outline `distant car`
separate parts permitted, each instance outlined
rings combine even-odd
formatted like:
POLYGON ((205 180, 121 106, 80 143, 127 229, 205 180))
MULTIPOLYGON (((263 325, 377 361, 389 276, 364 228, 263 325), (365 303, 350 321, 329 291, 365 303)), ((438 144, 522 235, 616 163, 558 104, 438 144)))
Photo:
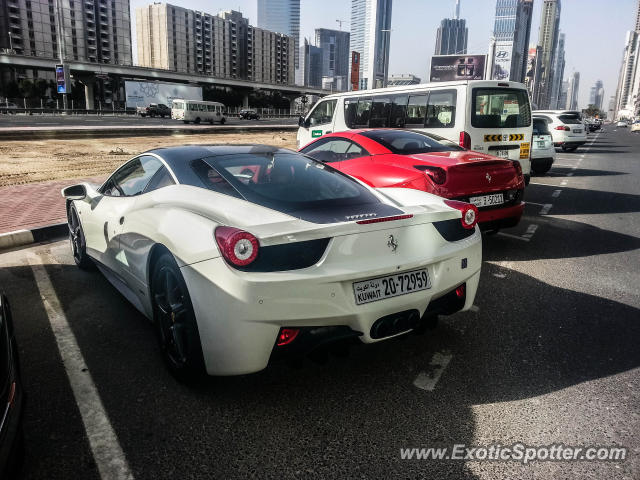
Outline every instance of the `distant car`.
POLYGON ((0 478, 13 478, 22 461, 22 456, 24 452, 22 426, 22 414, 24 399, 23 389, 20 377, 20 371, 17 348, 14 333, 11 312, 8 300, 4 294, 0 294, 0 403, 3 407, 0 411, 0 478))
POLYGON ((137 110, 139 114, 143 117, 149 116, 150 117, 154 117, 158 116, 162 118, 171 116, 171 109, 167 105, 163 104, 156 104, 152 103, 147 107, 138 107, 137 110))
POLYGON ((623 121, 619 121, 617 124, 617 127, 623 128, 627 128, 628 126, 627 122, 623 121))
POLYGON ((543 174, 547 173, 555 161, 556 155, 552 137, 548 127, 547 122, 544 118, 533 116, 533 134, 531 154, 531 166, 532 172, 539 174, 543 174))
POLYGON ((547 110, 543 111, 533 111, 533 115, 546 120, 554 142, 554 146, 568 152, 574 151, 579 147, 587 142, 587 133, 586 128, 582 121, 580 112, 574 111, 552 110, 547 110))
POLYGON ((630 130, 632 132, 640 132, 640 121, 633 123, 630 130))
POLYGON ((252 110, 241 110, 239 113, 239 117, 240 119, 253 120, 259 120, 260 118, 256 111, 252 110))
POLYGON ((354 177, 375 188, 407 188, 419 190, 452 200, 468 202, 479 208, 478 221, 482 229, 494 231, 515 226, 520 221, 524 208, 523 200, 525 183, 520 162, 465 149, 450 141, 436 135, 418 131, 394 129, 361 129, 324 135, 302 148, 301 152, 338 170, 354 177))

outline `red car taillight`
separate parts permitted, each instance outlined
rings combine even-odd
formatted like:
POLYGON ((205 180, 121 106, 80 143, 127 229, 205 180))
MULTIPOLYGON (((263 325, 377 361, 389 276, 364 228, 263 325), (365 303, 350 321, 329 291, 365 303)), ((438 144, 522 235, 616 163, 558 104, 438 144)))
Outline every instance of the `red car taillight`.
POLYGON ((277 342, 277 346, 282 346, 287 345, 294 341, 298 335, 300 331, 298 328, 281 328, 281 329, 278 335, 277 342))
POLYGON ((257 257, 259 248, 259 241, 255 236, 248 232, 236 228, 223 226, 215 228, 215 238, 217 243, 224 258, 235 266, 246 266, 253 262, 257 257))
POLYGON ((470 229, 474 228, 477 223, 478 215, 478 209, 472 204, 455 200, 444 200, 445 204, 462 212, 461 222, 463 227, 466 229, 470 229))
POLYGON ((460 146, 466 149, 471 149, 471 139, 469 134, 465 131, 461 131, 459 137, 459 146, 460 146))
POLYGON ((569 127, 565 126, 559 126, 555 127, 556 130, 565 131, 570 131, 571 129, 569 127))

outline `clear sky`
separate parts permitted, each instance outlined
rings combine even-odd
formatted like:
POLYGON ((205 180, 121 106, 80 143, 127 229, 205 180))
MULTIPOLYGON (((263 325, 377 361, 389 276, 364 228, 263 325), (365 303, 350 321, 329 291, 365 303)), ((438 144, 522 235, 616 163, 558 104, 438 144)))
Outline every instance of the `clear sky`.
MULTIPOLYGON (((605 97, 604 108, 608 106, 609 97, 614 95, 623 52, 626 31, 634 27, 637 0, 562 0, 561 29, 566 35, 565 56, 566 60, 565 79, 574 71, 580 72, 580 107, 585 108, 589 99, 589 90, 599 78, 604 82, 605 97)), ((414 74, 425 80, 435 46, 436 31, 441 19, 454 16, 455 0, 395 0, 393 5, 390 62, 390 74, 414 74)), ((461 18, 466 19, 469 30, 468 53, 487 53, 490 36, 492 31, 496 0, 461 0, 461 18)), ((301 0, 301 35, 313 39, 315 27, 338 28, 337 18, 349 22, 351 1, 347 0, 301 0)), ((240 11, 256 25, 256 0, 174 0, 167 3, 215 14, 221 10, 235 9, 240 11)), ((537 41, 541 7, 544 0, 534 0, 534 13, 531 36, 532 45, 537 41)), ((132 24, 135 29, 135 7, 150 4, 150 0, 131 0, 132 24)), ((349 30, 349 23, 343 23, 343 30, 349 30)), ((135 30, 133 36, 135 57, 135 30)))

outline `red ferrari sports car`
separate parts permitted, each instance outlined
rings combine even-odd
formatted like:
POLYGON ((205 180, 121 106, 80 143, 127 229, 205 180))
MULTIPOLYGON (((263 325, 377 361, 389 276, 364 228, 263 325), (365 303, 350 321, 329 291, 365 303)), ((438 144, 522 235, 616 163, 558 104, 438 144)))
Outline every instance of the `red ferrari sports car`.
POLYGON ((362 129, 324 135, 300 149, 301 152, 323 162, 374 187, 401 187, 418 189, 446 198, 473 203, 479 209, 479 224, 483 230, 493 230, 515 226, 519 221, 524 209, 523 195, 525 182, 519 162, 467 150, 439 136, 416 131, 393 129, 362 129))

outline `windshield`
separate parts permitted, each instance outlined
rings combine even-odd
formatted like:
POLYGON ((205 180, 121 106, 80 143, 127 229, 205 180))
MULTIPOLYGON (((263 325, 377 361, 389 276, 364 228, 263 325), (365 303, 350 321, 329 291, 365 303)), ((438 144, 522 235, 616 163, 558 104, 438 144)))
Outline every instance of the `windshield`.
POLYGON ((239 197, 262 206, 287 213, 310 208, 380 203, 378 199, 367 189, 349 177, 328 166, 299 154, 291 153, 262 153, 258 154, 236 154, 205 158, 192 163, 193 169, 206 188, 229 195, 239 197))
POLYGON ((436 135, 404 130, 373 130, 363 132, 360 134, 377 142, 388 149, 393 153, 403 155, 465 150, 452 142, 436 135))
POLYGON ((474 88, 472 92, 472 112, 471 123, 473 127, 480 128, 519 128, 531 126, 531 112, 529 100, 526 90, 520 89, 498 88, 474 88))

